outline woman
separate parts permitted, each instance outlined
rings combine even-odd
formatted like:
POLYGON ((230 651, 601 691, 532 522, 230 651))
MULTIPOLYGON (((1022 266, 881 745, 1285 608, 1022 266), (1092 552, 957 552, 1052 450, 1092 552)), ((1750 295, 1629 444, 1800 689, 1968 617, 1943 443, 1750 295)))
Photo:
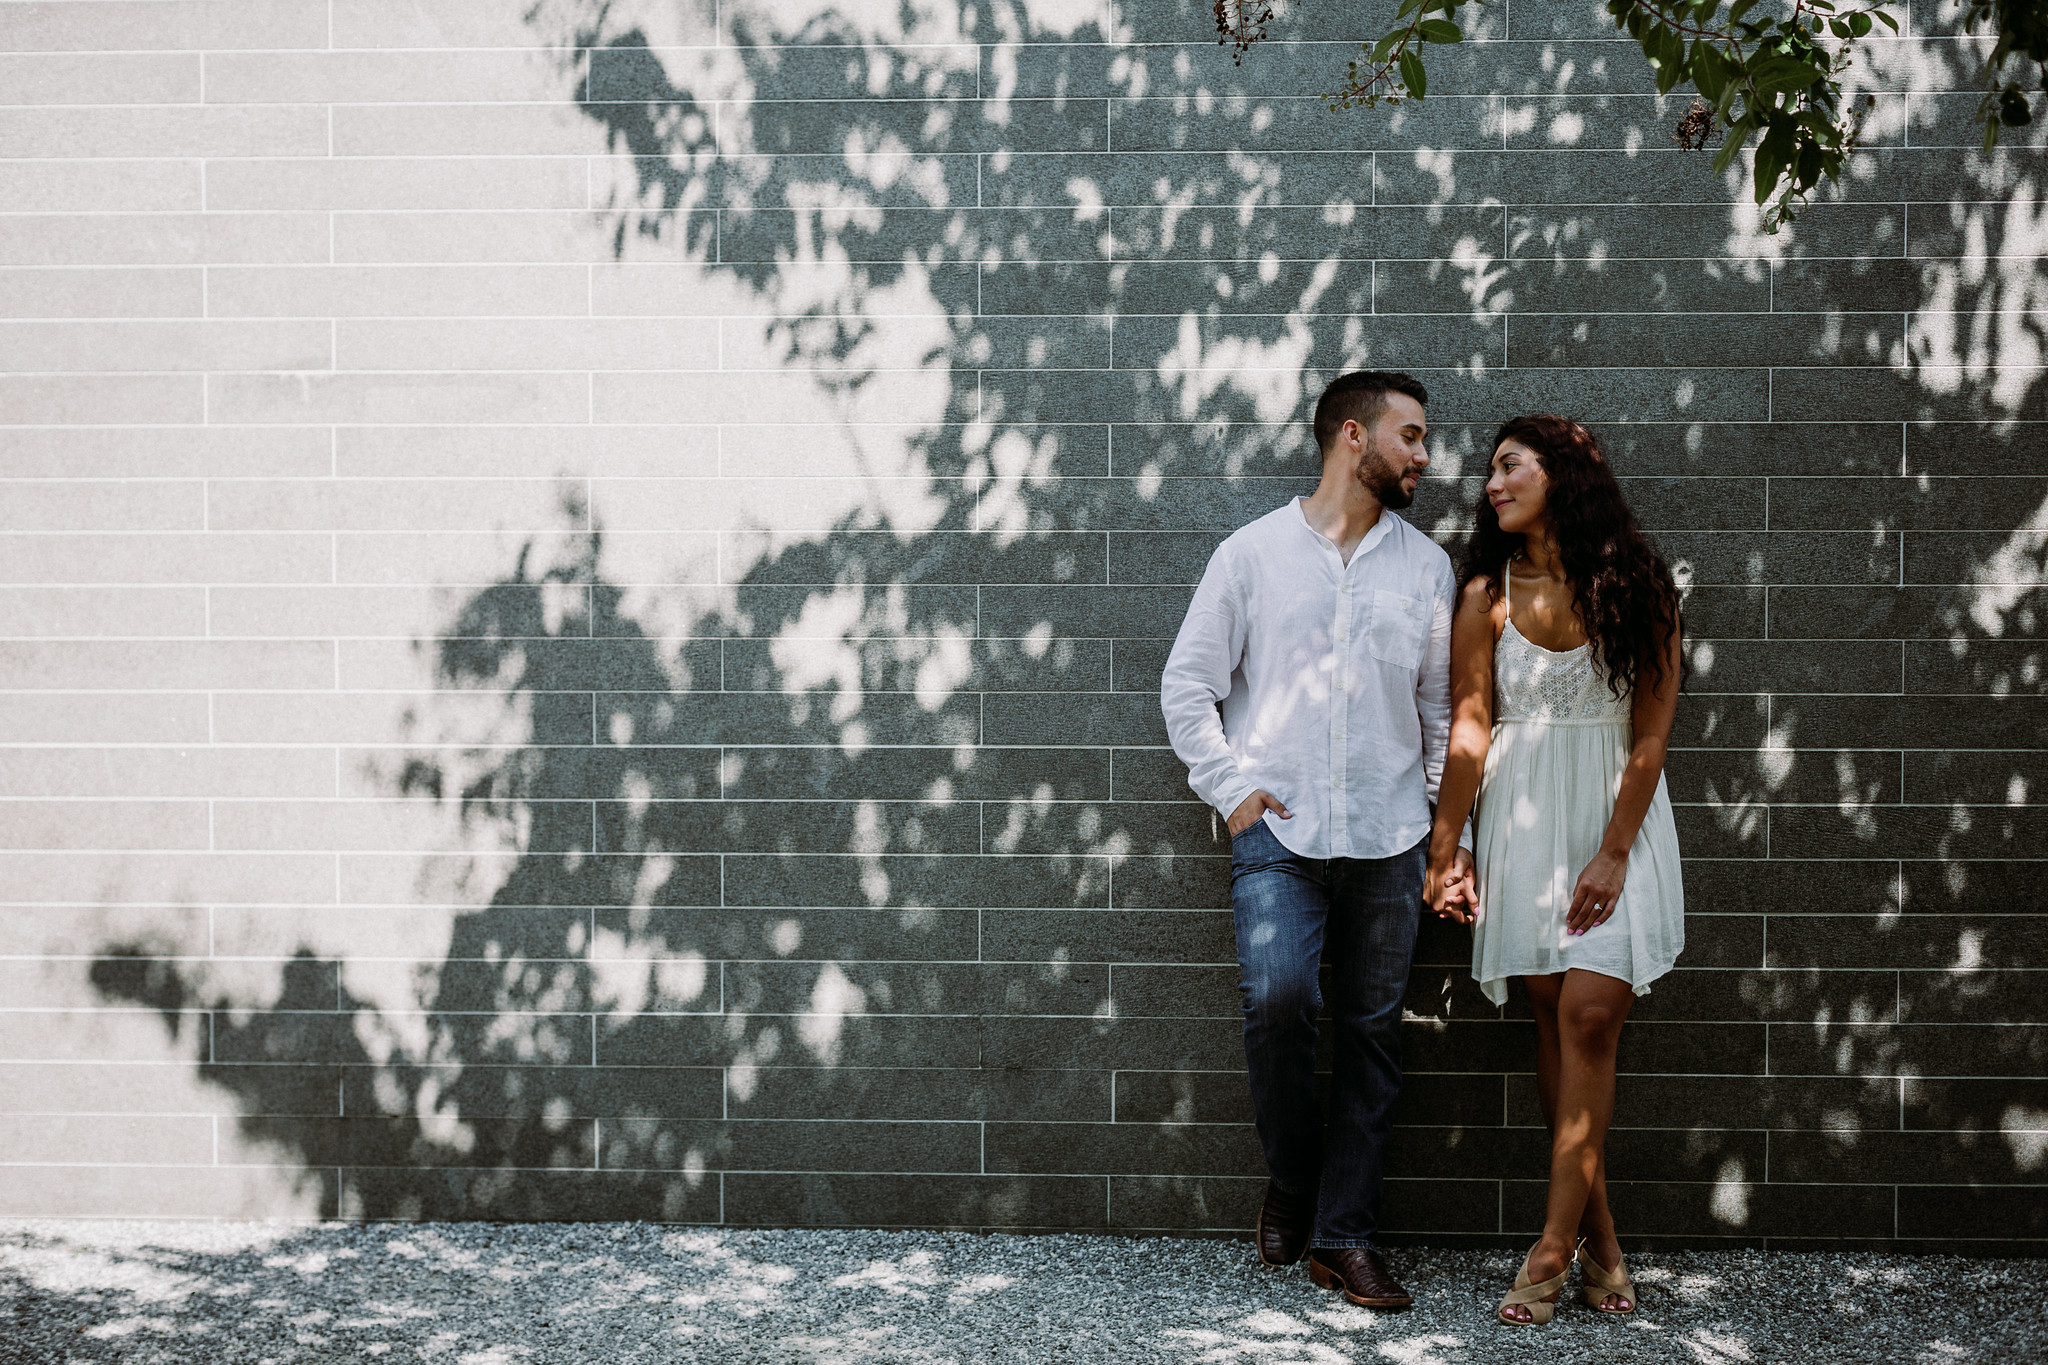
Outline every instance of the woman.
POLYGON ((1432 837, 1429 887, 1434 910, 1453 919, 1475 919, 1473 973, 1490 1001, 1504 1003, 1507 977, 1522 977, 1536 1018, 1538 1091, 1553 1143, 1545 1229, 1497 1313, 1502 1323, 1547 1324, 1574 1258, 1581 1264, 1586 1302, 1604 1313, 1629 1314, 1636 1306, 1607 1201, 1603 1146, 1613 1111, 1616 1043, 1634 997, 1671 968, 1683 944, 1682 891, 1676 835, 1662 771, 1681 678, 1679 603, 1672 574, 1638 529, 1595 437, 1576 421, 1536 414, 1501 427, 1467 549, 1453 629, 1453 728, 1432 837), (1475 869, 1469 880, 1450 880, 1458 836, 1477 797, 1475 869))

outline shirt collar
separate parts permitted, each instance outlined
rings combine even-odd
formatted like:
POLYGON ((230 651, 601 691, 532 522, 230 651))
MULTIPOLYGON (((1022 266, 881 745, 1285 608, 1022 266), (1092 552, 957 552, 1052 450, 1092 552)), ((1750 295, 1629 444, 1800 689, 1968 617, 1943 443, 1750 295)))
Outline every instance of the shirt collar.
MULTIPOLYGON (((1390 509, 1383 508, 1381 516, 1371 529, 1367 532, 1353 553, 1349 562, 1354 564, 1392 532, 1392 525, 1397 519, 1396 514, 1390 509)), ((1304 504, 1306 498, 1298 496, 1292 500, 1298 521, 1306 533, 1322 545, 1335 550, 1334 544, 1307 522, 1304 504)))

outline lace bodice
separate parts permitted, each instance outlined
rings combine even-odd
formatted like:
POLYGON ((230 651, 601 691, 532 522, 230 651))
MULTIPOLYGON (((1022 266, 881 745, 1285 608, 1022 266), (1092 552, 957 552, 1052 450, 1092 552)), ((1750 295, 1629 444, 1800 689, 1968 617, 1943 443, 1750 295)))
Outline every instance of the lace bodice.
POLYGON ((1633 715, 1627 696, 1614 698, 1588 644, 1563 653, 1546 650, 1527 641, 1510 620, 1497 642, 1495 660, 1496 720, 1578 724, 1597 723, 1628 723, 1633 715))
POLYGON ((1628 696, 1614 697, 1588 643, 1566 651, 1550 651, 1528 641, 1513 624, 1510 594, 1507 623, 1497 642, 1495 656, 1495 720, 1563 724, 1609 724, 1630 722, 1633 713, 1628 696))

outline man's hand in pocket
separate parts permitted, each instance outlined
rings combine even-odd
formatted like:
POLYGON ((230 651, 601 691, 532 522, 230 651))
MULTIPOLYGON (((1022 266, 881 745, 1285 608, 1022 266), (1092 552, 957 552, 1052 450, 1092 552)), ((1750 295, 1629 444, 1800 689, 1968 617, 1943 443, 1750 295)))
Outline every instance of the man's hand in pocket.
POLYGON ((1281 819, 1291 819, 1291 815, 1280 801, 1268 792, 1259 789, 1246 798, 1229 817, 1227 824, 1229 833, 1233 838, 1244 831, 1261 818, 1265 810, 1270 809, 1277 813, 1281 819))

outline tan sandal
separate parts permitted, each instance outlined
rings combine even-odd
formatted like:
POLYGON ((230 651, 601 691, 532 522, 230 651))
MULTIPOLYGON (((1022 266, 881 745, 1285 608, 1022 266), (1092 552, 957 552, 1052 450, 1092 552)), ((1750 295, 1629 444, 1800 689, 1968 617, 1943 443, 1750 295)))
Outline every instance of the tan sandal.
POLYGON ((1555 1301, 1544 1301, 1553 1295, 1560 1295, 1570 1270, 1571 1260, 1555 1277, 1533 1284, 1529 1278, 1528 1256, 1526 1254, 1513 1287, 1496 1308, 1496 1319, 1507 1326, 1548 1325, 1558 1305, 1555 1301), (1523 1306, 1529 1310, 1532 1319, 1527 1322, 1505 1316, 1505 1310, 1512 1306, 1523 1306))
POLYGON ((1583 1238, 1574 1255, 1582 1269, 1582 1292, 1587 1305, 1602 1313, 1618 1316, 1635 1313, 1638 1302, 1637 1294, 1627 1272, 1625 1256, 1612 1271, 1606 1270, 1585 1250, 1583 1238), (1617 1296, 1629 1305, 1624 1308, 1605 1307, 1603 1300, 1609 1295, 1617 1296))

